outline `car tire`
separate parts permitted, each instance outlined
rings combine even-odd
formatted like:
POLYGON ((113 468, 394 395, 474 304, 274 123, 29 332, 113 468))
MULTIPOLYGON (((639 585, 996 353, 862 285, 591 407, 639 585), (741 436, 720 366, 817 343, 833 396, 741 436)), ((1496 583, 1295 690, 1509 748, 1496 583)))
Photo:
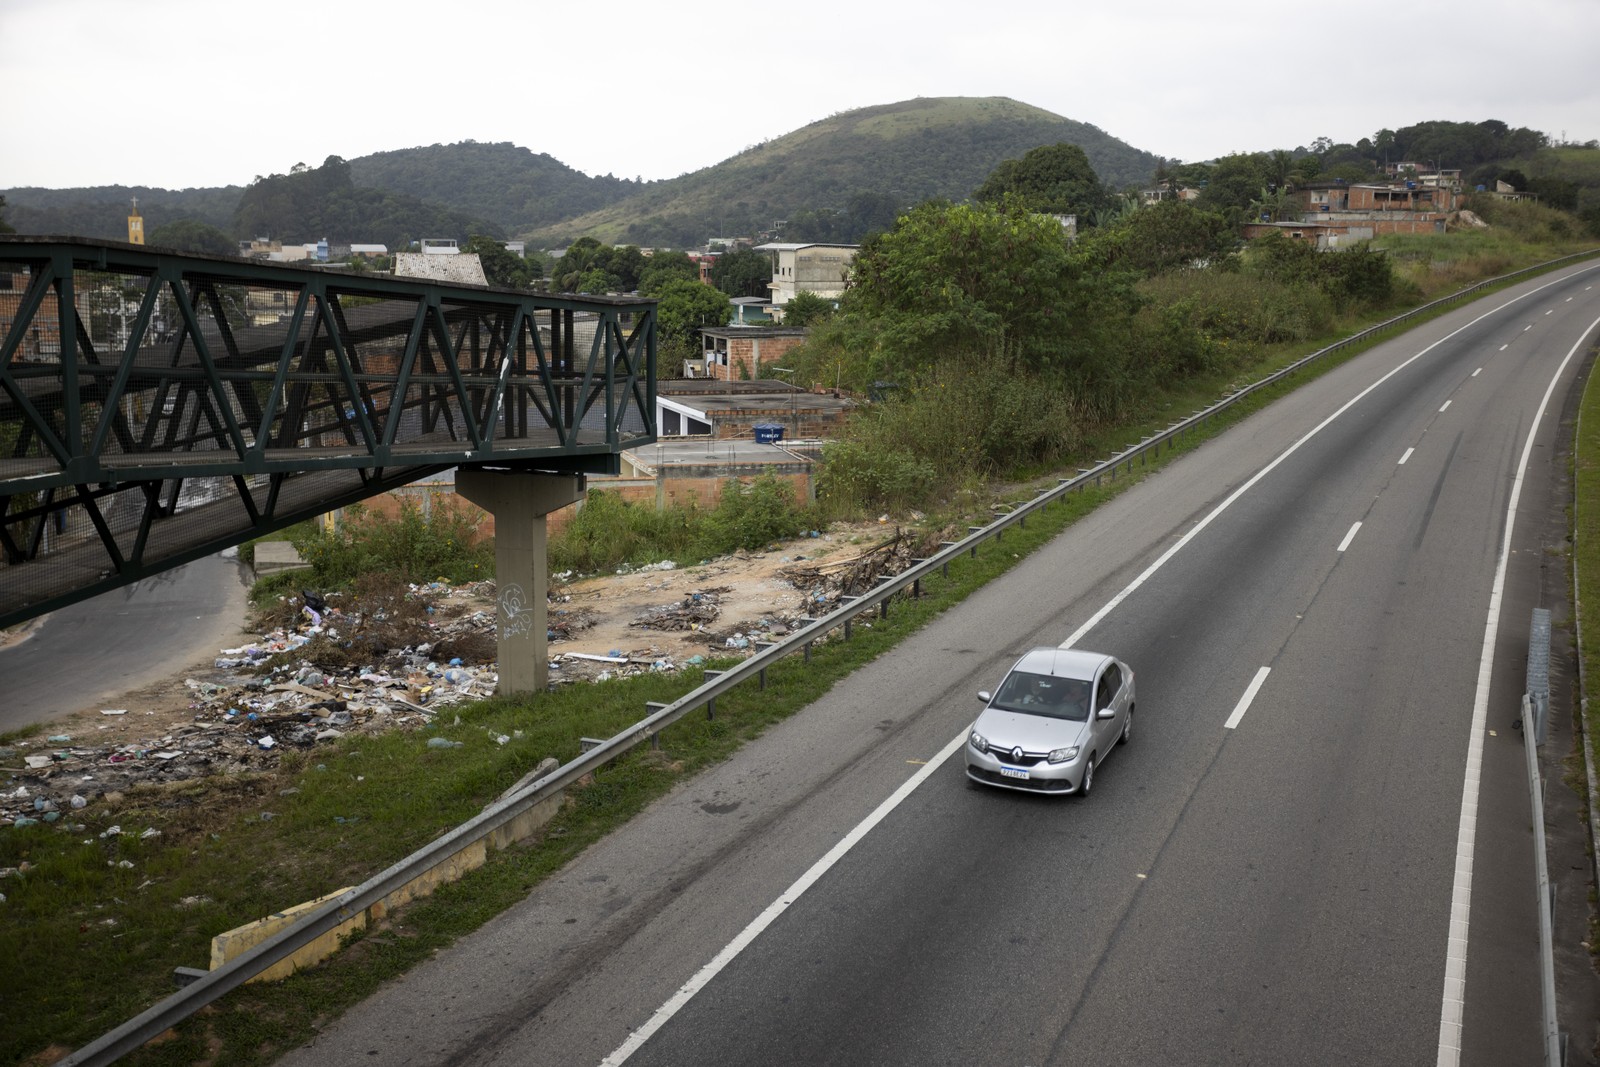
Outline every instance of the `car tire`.
POLYGON ((1093 753, 1091 753, 1085 767, 1083 778, 1078 791, 1079 795, 1083 797, 1087 797, 1091 791, 1092 785, 1092 780, 1095 767, 1095 758, 1093 753))
POLYGON ((1118 743, 1124 745, 1130 742, 1134 708, 1130 705, 1118 743))

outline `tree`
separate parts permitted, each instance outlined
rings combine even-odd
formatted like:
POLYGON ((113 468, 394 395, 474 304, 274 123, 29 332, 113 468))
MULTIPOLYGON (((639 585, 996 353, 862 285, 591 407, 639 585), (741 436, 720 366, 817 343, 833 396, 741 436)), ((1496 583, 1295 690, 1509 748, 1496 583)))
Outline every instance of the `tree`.
POLYGON ((537 264, 533 264, 507 249, 501 241, 482 235, 471 235, 462 247, 462 252, 478 254, 488 284, 502 288, 527 289, 540 275, 537 264))
POLYGON ((150 245, 175 249, 180 251, 216 255, 238 255, 239 245, 216 226, 190 219, 180 219, 152 229, 147 236, 150 245))
POLYGON ((14 228, 4 220, 4 215, 6 204, 4 196, 0 196, 0 234, 10 234, 16 232, 14 228))
POLYGON ((1188 266, 1197 262, 1214 261, 1227 253, 1234 240, 1232 231, 1223 217, 1181 201, 1167 200, 1144 208, 1135 213, 1111 235, 1117 241, 1116 254, 1124 264, 1150 275, 1188 266))
POLYGON ((728 297, 716 288, 697 281, 681 279, 667 282, 659 292, 656 317, 660 350, 666 359, 694 357, 700 350, 702 327, 727 325, 732 316, 732 308, 728 297))
POLYGON ((655 296, 668 283, 674 280, 699 281, 699 267, 686 253, 659 251, 646 260, 646 264, 638 282, 640 292, 648 296, 655 296))
POLYGON ((1199 207, 1237 218, 1243 216, 1268 183, 1263 158, 1254 154, 1233 154, 1218 160, 1198 200, 1199 207))
POLYGON ((1110 206, 1116 197, 1099 181, 1082 148, 1067 142, 1033 149, 1020 158, 1002 161, 972 196, 981 203, 997 203, 1009 195, 1015 195, 1029 211, 1051 214, 1076 214, 1081 221, 1088 221, 1097 209, 1110 206))
POLYGON ((769 296, 773 273, 772 262, 766 254, 749 249, 737 249, 719 255, 714 262, 710 273, 712 284, 729 297, 769 296))
POLYGON ((802 290, 789 299, 783 306, 783 322, 784 326, 805 327, 833 316, 835 309, 835 303, 809 291, 802 290))
POLYGON ((930 201, 904 214, 891 231, 865 243, 854 259, 854 283, 845 296, 845 306, 855 318, 873 318, 879 329, 879 344, 892 364, 885 372, 929 367, 953 351, 1003 353, 1013 363, 1042 367, 1058 358, 1075 300, 1074 288, 1081 271, 1071 255, 1064 230, 1054 219, 1031 210, 1014 197, 1000 204, 954 205, 930 201))

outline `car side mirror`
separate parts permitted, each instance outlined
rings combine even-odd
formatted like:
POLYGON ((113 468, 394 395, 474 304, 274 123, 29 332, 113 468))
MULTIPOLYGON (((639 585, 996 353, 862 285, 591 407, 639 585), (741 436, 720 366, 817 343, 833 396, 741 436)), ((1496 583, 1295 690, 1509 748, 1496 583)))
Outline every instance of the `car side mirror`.
POLYGON ((977 695, 980 702, 986 705, 990 702, 992 698, 990 693, 986 691, 979 691, 977 695))
POLYGON ((1097 718, 1104 719, 1114 718, 1115 714, 1115 707, 1108 706, 1100 709, 1097 713, 1097 718))

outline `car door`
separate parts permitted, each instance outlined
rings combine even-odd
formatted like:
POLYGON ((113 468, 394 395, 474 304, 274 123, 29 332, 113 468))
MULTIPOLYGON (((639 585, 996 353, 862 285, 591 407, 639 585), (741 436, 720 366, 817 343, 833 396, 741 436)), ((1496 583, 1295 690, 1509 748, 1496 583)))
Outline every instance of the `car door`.
POLYGON ((1097 745, 1102 755, 1113 745, 1123 729, 1129 714, 1128 708, 1131 686, 1127 685, 1126 673, 1118 662, 1113 660, 1107 666, 1101 676, 1100 686, 1104 689, 1103 699, 1099 698, 1100 689, 1097 688, 1097 709, 1112 707, 1115 715, 1106 719, 1095 718, 1097 745))

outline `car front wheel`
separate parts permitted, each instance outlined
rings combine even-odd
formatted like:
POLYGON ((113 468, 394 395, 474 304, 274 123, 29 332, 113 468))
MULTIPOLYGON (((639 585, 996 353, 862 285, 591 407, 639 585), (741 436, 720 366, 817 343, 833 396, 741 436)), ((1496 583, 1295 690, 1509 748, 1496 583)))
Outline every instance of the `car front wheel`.
POLYGON ((1131 737, 1131 731, 1134 709, 1130 705, 1121 734, 1119 738, 1119 744, 1127 744, 1131 737))
POLYGON ((1095 759, 1092 752, 1085 766, 1083 779, 1078 792, 1080 796, 1088 796, 1092 787, 1092 780, 1095 767, 1095 759))

